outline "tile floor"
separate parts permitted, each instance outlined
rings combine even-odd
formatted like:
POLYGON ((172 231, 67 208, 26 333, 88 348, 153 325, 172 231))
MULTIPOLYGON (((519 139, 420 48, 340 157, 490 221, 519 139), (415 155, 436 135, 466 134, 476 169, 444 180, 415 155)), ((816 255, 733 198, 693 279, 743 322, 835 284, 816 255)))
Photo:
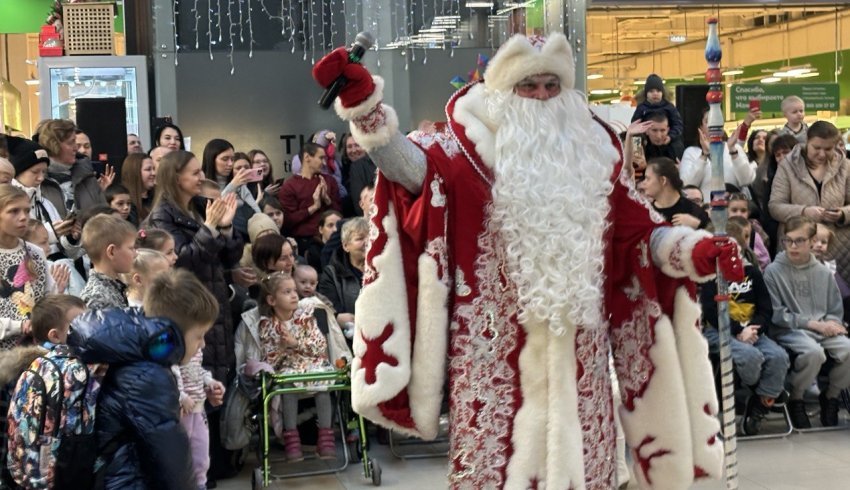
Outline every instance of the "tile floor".
MULTIPOLYGON (((739 485, 740 490, 810 490, 850 488, 850 430, 830 431, 832 432, 796 433, 781 439, 738 441, 739 485)), ((382 467, 382 488, 425 490, 439 490, 447 488, 446 457, 402 460, 393 456, 386 445, 373 444, 372 455, 382 467)), ((362 475, 362 465, 351 465, 344 471, 337 474, 289 479, 273 483, 269 488, 276 489, 309 490, 345 490, 375 488, 362 475)), ((251 455, 244 471, 235 479, 219 482, 219 490, 251 489, 251 470, 256 466, 256 459, 251 455)), ((692 487, 699 490, 720 490, 726 488, 723 481, 711 481, 698 484, 692 487)), ((445 444, 414 447, 401 447, 398 451, 445 451, 445 444)), ((627 488, 638 489, 633 480, 627 488)), ((287 468, 285 464, 278 463, 277 469, 287 468)), ((843 423, 850 427, 849 419, 845 417, 843 423)), ((816 423, 816 416, 811 419, 816 423)))

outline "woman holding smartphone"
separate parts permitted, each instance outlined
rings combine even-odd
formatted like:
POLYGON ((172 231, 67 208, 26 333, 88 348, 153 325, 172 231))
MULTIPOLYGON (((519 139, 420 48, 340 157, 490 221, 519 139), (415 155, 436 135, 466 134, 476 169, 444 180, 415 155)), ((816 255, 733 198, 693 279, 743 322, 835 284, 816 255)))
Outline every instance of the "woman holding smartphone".
POLYGON ((236 232, 246 239, 248 235, 247 224, 252 215, 263 212, 257 203, 263 198, 262 179, 262 168, 253 168, 250 158, 246 153, 236 152, 233 156, 232 180, 223 188, 222 197, 232 192, 236 195, 238 204, 236 216, 234 218, 233 225, 236 232))
POLYGON ((850 280, 850 207, 850 165, 842 153, 835 149, 840 134, 835 126, 825 121, 817 121, 808 128, 806 144, 798 144, 778 167, 773 183, 769 204, 770 214, 779 222, 778 237, 784 236, 784 223, 793 216, 802 215, 825 225, 833 231, 835 236, 835 247, 830 246, 829 255, 837 261, 838 273, 846 280, 850 280))

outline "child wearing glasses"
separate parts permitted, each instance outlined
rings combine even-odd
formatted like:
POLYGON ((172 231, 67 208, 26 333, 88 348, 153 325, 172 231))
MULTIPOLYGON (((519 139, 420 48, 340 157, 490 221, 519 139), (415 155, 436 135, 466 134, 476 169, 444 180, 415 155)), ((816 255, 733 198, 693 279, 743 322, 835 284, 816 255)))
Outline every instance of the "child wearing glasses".
POLYGON ((773 323, 770 333, 772 338, 795 356, 789 378, 791 388, 788 406, 794 427, 801 429, 811 427, 804 407, 803 394, 814 381, 827 357, 831 357, 836 362, 829 373, 829 384, 821 393, 819 400, 821 408, 820 418, 823 426, 836 426, 838 421, 839 393, 850 385, 850 340, 843 322, 843 304, 837 284, 829 268, 817 260, 812 252, 813 242, 817 229, 814 221, 804 216, 794 216, 787 221, 781 241, 785 248, 765 270, 764 279, 770 293, 773 310, 773 323))

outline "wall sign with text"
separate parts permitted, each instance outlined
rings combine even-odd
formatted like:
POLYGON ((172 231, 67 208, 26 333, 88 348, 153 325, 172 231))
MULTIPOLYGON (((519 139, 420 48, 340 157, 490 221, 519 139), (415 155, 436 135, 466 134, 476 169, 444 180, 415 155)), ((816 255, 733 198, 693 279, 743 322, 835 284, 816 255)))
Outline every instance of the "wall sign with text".
POLYGON ((804 83, 778 84, 734 84, 730 90, 731 103, 733 112, 748 112, 750 100, 756 99, 761 101, 761 112, 766 113, 781 113, 781 103, 784 98, 793 95, 800 97, 805 103, 806 112, 821 111, 838 111, 840 104, 839 84, 833 83, 804 83))

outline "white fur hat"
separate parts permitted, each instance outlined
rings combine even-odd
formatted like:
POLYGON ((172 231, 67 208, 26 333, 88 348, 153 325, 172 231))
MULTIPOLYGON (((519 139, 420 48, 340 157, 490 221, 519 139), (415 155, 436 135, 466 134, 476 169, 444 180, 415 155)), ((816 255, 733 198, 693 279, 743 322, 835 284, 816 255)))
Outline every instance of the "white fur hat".
POLYGON ((561 33, 554 33, 544 40, 538 37, 530 39, 520 34, 512 36, 506 43, 502 45, 494 57, 490 60, 484 75, 484 84, 489 90, 510 91, 520 81, 529 76, 550 73, 559 76, 562 87, 569 89, 574 88, 575 76, 575 63, 571 49, 565 35, 561 33))

